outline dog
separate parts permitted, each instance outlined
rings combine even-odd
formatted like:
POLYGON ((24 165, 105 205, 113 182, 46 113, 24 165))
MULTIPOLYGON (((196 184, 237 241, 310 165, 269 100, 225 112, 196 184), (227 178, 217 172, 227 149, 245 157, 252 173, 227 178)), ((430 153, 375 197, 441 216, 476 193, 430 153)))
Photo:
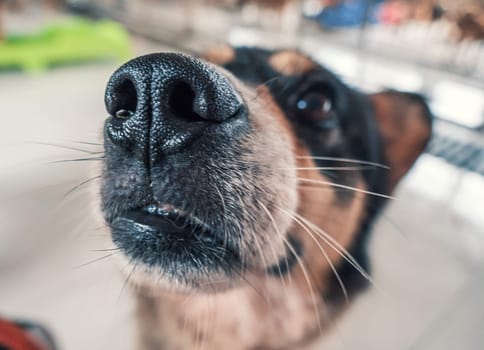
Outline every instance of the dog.
POLYGON ((104 160, 101 190, 102 212, 121 261, 131 267, 127 279, 136 294, 140 349, 221 349, 242 350, 312 349, 355 298, 371 284, 366 246, 373 224, 396 186, 425 148, 431 133, 431 111, 421 95, 390 90, 368 95, 346 85, 334 74, 303 53, 293 50, 270 50, 246 47, 223 47, 210 50, 198 58, 176 53, 159 53, 138 57, 121 66, 112 76, 107 84, 105 100, 109 115, 104 126, 104 160))

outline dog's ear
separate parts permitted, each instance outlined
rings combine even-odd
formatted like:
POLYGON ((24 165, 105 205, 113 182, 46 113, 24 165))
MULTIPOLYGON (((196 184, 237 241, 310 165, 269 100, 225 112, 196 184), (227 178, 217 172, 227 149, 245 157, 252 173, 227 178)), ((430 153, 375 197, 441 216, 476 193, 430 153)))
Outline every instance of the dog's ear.
POLYGON ((377 123, 382 139, 384 154, 390 167, 390 177, 389 181, 390 189, 393 190, 402 176, 404 176, 418 157, 424 150, 430 138, 432 127, 432 114, 425 100, 422 96, 417 94, 392 90, 382 92, 370 95, 377 123))

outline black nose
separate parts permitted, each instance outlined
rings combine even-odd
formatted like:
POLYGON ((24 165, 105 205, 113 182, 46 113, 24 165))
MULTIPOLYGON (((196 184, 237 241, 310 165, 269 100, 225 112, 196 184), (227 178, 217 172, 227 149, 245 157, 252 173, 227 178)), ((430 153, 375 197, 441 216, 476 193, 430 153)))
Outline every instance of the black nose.
POLYGON ((111 77, 106 90, 105 101, 107 110, 111 117, 106 124, 106 132, 114 143, 132 148, 138 153, 153 159, 165 152, 176 152, 199 137, 211 127, 228 123, 240 115, 243 109, 242 99, 228 79, 206 63, 196 58, 174 53, 161 53, 138 57, 120 67, 111 77))

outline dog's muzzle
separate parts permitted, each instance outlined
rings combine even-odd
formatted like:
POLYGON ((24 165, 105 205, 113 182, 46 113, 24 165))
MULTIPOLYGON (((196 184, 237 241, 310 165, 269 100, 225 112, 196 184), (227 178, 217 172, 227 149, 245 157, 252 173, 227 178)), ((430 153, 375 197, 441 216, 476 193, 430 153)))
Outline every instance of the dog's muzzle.
POLYGON ((102 187, 103 210, 107 221, 110 226, 114 243, 132 260, 153 267, 175 266, 171 270, 181 273, 179 266, 193 265, 192 269, 212 266, 215 270, 227 263, 227 259, 236 260, 237 248, 230 244, 219 220, 222 204, 217 202, 218 197, 210 199, 201 192, 217 193, 210 186, 224 183, 223 177, 226 172, 220 169, 234 159, 233 150, 237 149, 237 142, 248 134, 249 124, 247 109, 231 82, 214 67, 198 59, 174 53, 161 53, 139 57, 120 67, 113 75, 107 85, 105 100, 107 110, 110 115, 105 124, 105 147, 106 153, 102 187))

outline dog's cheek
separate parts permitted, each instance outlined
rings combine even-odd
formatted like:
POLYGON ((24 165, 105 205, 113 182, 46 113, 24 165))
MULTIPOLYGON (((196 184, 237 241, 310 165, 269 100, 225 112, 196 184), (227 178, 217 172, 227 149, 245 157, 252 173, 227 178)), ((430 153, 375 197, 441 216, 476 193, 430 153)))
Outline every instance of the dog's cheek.
POLYGON ((286 255, 286 246, 287 232, 292 222, 292 214, 296 210, 298 203, 296 169, 294 147, 295 149, 295 140, 291 128, 282 112, 273 101, 268 91, 263 89, 257 92, 257 98, 251 98, 248 90, 243 94, 250 103, 252 133, 246 140, 245 148, 251 150, 245 156, 244 162, 260 164, 263 170, 247 183, 251 188, 250 192, 255 194, 247 208, 250 217, 257 218, 257 226, 245 235, 247 249, 251 249, 263 264, 265 268, 276 263, 286 255), (254 246, 254 240, 258 240, 260 247, 254 246))
POLYGON ((299 170, 298 176, 305 179, 311 180, 311 182, 303 182, 297 187, 300 199, 297 213, 299 220, 292 225, 291 234, 302 243, 304 255, 303 259, 309 267, 312 275, 316 276, 315 285, 321 296, 328 287, 325 283, 329 274, 333 273, 333 268, 337 269, 343 260, 342 256, 355 240, 365 216, 366 195, 362 192, 367 189, 362 176, 356 173, 350 184, 354 190, 340 188, 333 186, 333 180, 323 175, 316 169, 317 165, 311 158, 310 154, 306 147, 300 145, 297 149, 299 170), (346 196, 344 201, 341 200, 341 191, 351 195, 346 196))

